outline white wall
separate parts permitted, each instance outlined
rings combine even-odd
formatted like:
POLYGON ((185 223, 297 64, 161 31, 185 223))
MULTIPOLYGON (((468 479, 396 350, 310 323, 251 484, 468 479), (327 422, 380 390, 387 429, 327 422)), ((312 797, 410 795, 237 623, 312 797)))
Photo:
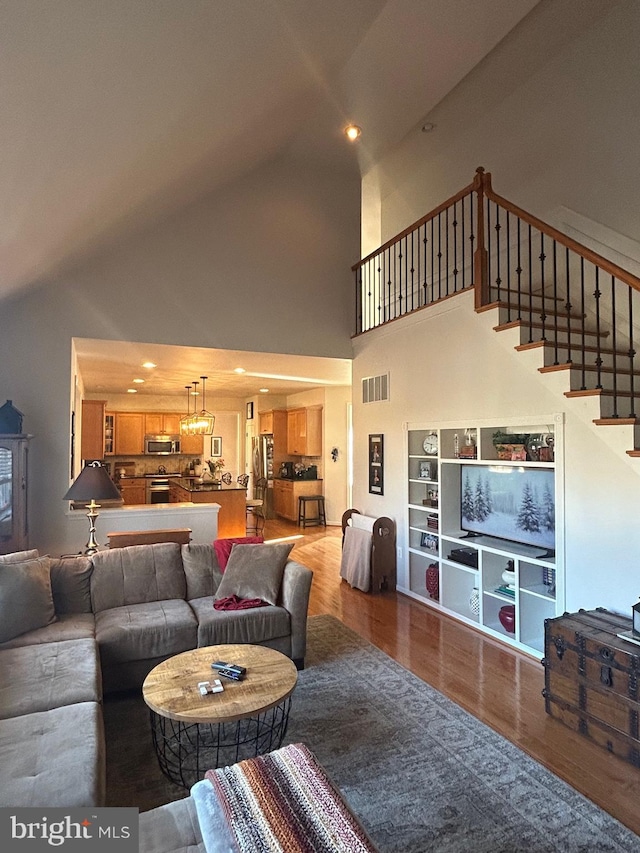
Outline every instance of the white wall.
MULTIPOLYGON (((387 402, 354 405, 355 448, 354 505, 368 516, 388 515, 397 522, 399 546, 405 547, 407 501, 405 423, 432 425, 441 422, 500 421, 522 416, 538 424, 540 415, 565 412, 565 481, 566 605, 568 610, 601 606, 627 613, 638 598, 638 578, 632 555, 640 551, 640 528, 634 518, 640 484, 640 466, 637 460, 623 459, 606 444, 605 435, 586 425, 579 412, 580 402, 570 401, 552 388, 525 357, 506 346, 492 327, 489 315, 477 315, 473 309, 473 294, 469 292, 355 340, 354 389, 364 376, 390 371, 391 399, 387 402), (384 435, 385 495, 368 494, 367 435, 380 432, 384 435)), ((406 568, 406 552, 400 569, 401 574, 406 568)))
POLYGON ((71 338, 84 337, 350 358, 353 309, 351 265, 359 250, 359 179, 351 173, 333 174, 297 160, 276 160, 145 233, 133 234, 129 240, 54 281, 48 281, 2 304, 0 315, 0 397, 10 399, 24 414, 24 430, 34 435, 30 453, 29 514, 32 546, 53 554, 73 551, 80 547, 69 528, 62 496, 69 486, 71 338))

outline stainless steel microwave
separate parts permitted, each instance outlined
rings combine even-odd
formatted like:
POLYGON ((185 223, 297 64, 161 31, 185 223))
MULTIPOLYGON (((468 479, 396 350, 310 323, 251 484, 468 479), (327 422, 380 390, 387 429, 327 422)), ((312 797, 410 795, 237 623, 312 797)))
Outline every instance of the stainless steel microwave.
POLYGON ((144 453, 151 455, 165 455, 180 454, 181 450, 180 435, 145 435, 144 440, 144 453))

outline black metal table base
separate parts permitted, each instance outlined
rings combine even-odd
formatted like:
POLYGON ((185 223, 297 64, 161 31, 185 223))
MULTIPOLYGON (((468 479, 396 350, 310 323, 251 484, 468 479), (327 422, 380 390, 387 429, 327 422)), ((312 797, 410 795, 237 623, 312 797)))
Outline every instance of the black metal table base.
POLYGON ((287 729, 291 702, 290 696, 285 701, 258 715, 227 723, 214 724, 202 723, 186 723, 165 717, 150 710, 152 738, 161 771, 171 781, 187 789, 204 777, 204 773, 209 769, 227 766, 241 760, 264 754, 281 746, 287 729))

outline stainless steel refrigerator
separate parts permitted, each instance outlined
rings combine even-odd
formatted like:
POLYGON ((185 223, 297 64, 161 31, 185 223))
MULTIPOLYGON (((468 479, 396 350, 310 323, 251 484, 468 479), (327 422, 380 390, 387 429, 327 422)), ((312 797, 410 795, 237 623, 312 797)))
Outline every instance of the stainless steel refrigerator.
POLYGON ((264 479, 267 481, 265 514, 265 518, 274 518, 275 514, 273 506, 274 466, 274 442, 273 435, 265 435, 263 434, 252 438, 252 465, 253 483, 255 489, 255 484, 258 479, 264 479))

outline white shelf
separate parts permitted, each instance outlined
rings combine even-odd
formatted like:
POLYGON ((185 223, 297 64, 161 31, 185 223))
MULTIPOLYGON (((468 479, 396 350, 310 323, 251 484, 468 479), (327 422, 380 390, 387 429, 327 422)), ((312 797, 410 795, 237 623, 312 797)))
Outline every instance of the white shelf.
MULTIPOLYGON (((544 649, 544 620, 564 612, 564 507, 563 454, 564 424, 562 415, 545 415, 528 424, 486 422, 407 426, 407 556, 412 562, 405 585, 410 595, 537 657, 541 657, 544 649), (460 504, 464 483, 460 471, 462 465, 502 468, 546 469, 555 473, 551 482, 555 505, 555 554, 547 554, 545 548, 487 535, 469 536, 460 527, 460 504), (538 442, 543 448, 543 458, 499 459, 493 443, 493 433, 499 431, 512 435, 553 435, 553 441, 546 444, 538 442), (424 571, 432 562, 439 566, 439 602, 432 601, 427 592, 424 571), (454 455, 456 433, 460 449, 464 443, 467 430, 475 436, 477 459, 454 455), (476 550, 478 557, 478 568, 450 559, 450 552, 455 547, 476 550), (506 605, 514 605, 516 616, 514 633, 506 631, 499 620, 499 609, 506 605), (424 436, 435 432, 438 436, 439 457, 427 456, 421 450, 424 436), (509 567, 515 572, 515 596, 502 593, 497 589, 504 581, 502 574, 509 567), (428 507, 415 501, 423 495, 427 496, 427 490, 437 491, 439 507, 428 507), (434 536, 438 548, 428 549, 417 546, 423 533, 434 536), (473 613, 469 602, 474 586, 480 590, 479 616, 473 613), (418 476, 422 459, 436 465, 429 479, 418 476), (439 529, 429 528, 423 518, 428 515, 439 518, 439 529)), ((515 454, 522 453, 514 439, 515 454)))

